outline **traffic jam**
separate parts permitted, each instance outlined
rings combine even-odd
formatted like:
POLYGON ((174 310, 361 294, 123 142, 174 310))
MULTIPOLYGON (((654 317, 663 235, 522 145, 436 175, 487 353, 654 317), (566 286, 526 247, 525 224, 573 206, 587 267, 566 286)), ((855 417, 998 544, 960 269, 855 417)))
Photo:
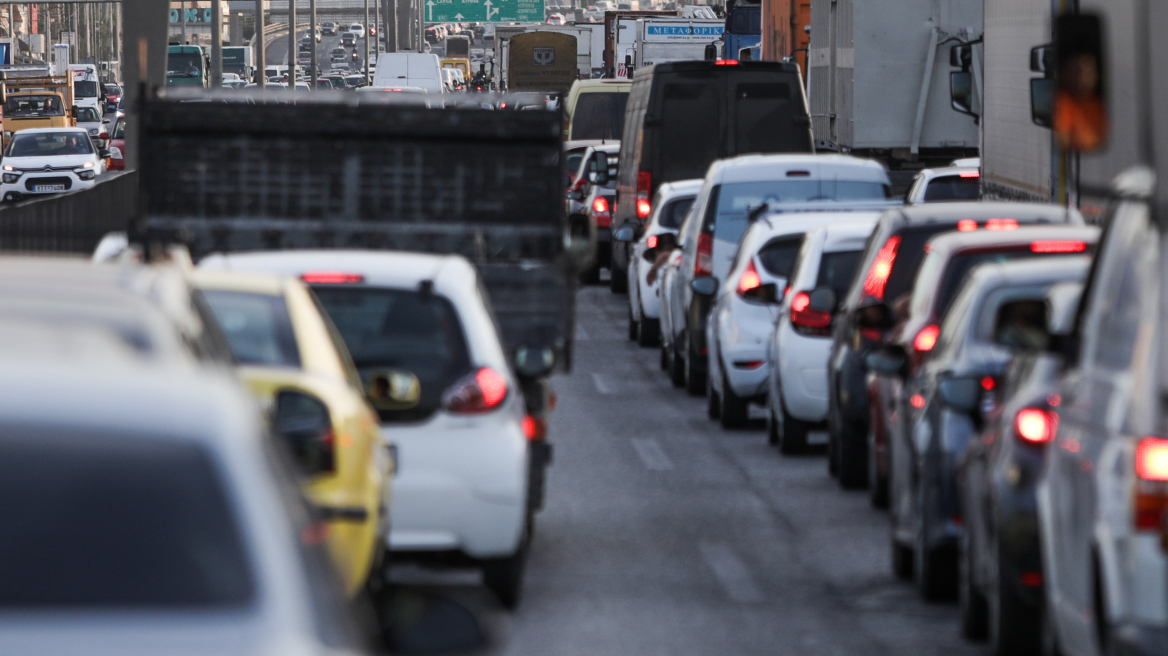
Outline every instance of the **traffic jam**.
POLYGON ((0 76, 3 129, 0 245, 0 654, 958 654, 1102 656, 1168 655, 1168 342, 1159 339, 1168 316, 1168 194, 1157 182, 1168 130, 1156 108, 1168 71, 1155 43, 1168 14, 1146 0, 1081 0, 1069 9, 997 0, 751 2, 693 6, 628 2, 543 7, 543 21, 396 20, 353 0, 298 18, 288 2, 238 35, 218 0, 173 7, 169 36, 133 16, 152 2, 126 0, 116 9, 0 9, 0 32, 25 17, 0 76), (113 44, 103 53, 67 43, 87 20, 113 44))

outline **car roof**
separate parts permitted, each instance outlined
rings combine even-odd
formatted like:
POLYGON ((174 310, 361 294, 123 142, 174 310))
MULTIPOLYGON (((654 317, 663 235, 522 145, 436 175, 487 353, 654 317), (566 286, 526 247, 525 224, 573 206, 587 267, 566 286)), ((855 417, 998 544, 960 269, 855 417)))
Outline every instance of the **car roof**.
POLYGON ((1060 225, 1040 226, 1027 225, 1011 230, 1000 231, 980 230, 969 232, 944 232, 932 238, 926 246, 926 250, 932 257, 942 257, 960 251, 1014 245, 1024 245, 1035 241, 1052 240, 1082 241, 1092 245, 1099 240, 1100 231, 1097 227, 1060 225))
POLYGON ((282 296, 285 292, 288 279, 280 275, 249 272, 229 272, 221 270, 207 269, 199 269, 191 273, 191 280, 198 288, 243 292, 273 296, 282 296))
POLYGON ((980 169, 977 167, 958 167, 952 166, 950 167, 945 167, 924 169, 920 171, 919 175, 930 180, 934 178, 955 175, 959 176, 963 173, 972 175, 961 176, 964 177, 980 177, 980 169))
POLYGON ((682 180, 664 183, 659 186, 657 192, 663 202, 675 196, 685 195, 690 194, 695 195, 699 193, 704 182, 704 179, 696 179, 682 180))
POLYGON ((824 233, 824 239, 822 245, 822 252, 859 251, 863 249, 877 222, 878 216, 870 215, 865 218, 855 217, 855 220, 832 225, 820 226, 808 232, 808 235, 824 233))
POLYGON ((770 215, 755 221, 749 229, 760 239, 768 240, 772 237, 809 232, 830 225, 863 223, 869 225, 868 231, 869 235, 880 216, 879 212, 858 211, 854 212, 812 212, 770 215))
POLYGON ((979 286, 985 288, 984 294, 991 289, 1005 285, 1012 286, 1049 283, 1080 279, 1085 276, 1091 262, 1092 257, 1086 255, 1078 257, 1069 257, 1045 259, 1027 259, 1002 262, 990 262, 979 264, 970 272, 967 287, 979 286))
POLYGON ((88 135, 88 131, 83 128, 71 127, 50 127, 46 128, 31 128, 19 130, 16 134, 56 133, 61 132, 76 132, 76 133, 88 135))
POLYGON ((400 288, 416 288, 423 280, 434 280, 440 275, 448 272, 476 276, 472 265, 466 259, 456 255, 440 255, 400 251, 328 249, 324 250, 294 250, 241 252, 226 254, 214 254, 200 261, 199 269, 217 269, 233 271, 238 264, 241 271, 260 272, 298 278, 307 271, 336 271, 360 273, 365 276, 366 282, 378 285, 400 288))
POLYGON ((810 173, 809 178, 816 179, 845 176, 848 180, 877 182, 883 184, 889 184, 887 173, 883 165, 876 161, 843 155, 782 154, 772 155, 751 154, 715 161, 706 177, 720 183, 766 180, 789 176, 792 171, 806 171, 810 173))
POLYGON ((1083 224, 1082 216, 1076 209, 1052 204, 1012 202, 994 202, 970 201, 963 202, 927 203, 897 208, 889 211, 892 218, 913 225, 933 223, 955 223, 965 218, 977 219, 1000 218, 1012 218, 1026 223, 1083 224))

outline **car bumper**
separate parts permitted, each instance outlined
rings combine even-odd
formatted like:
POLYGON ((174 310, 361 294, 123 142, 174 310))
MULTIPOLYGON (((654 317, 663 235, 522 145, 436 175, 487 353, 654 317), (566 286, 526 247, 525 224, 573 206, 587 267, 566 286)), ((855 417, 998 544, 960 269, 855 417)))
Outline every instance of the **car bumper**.
POLYGON ((456 417, 440 413, 421 425, 387 425, 382 428, 383 437, 396 445, 400 465, 394 481, 389 540, 391 549, 397 551, 460 551, 474 558, 494 557, 513 553, 519 544, 526 515, 529 451, 520 424, 519 415, 505 408, 495 414, 470 417, 456 417))
POLYGON ((646 262, 642 260, 633 266, 638 282, 638 293, 642 318, 659 319, 661 311, 660 290, 660 284, 662 271, 657 271, 657 277, 653 284, 649 284, 647 280, 648 274, 652 266, 652 262, 646 262))
POLYGON ((778 328, 778 373, 783 402, 788 412, 795 418, 810 422, 826 421, 828 404, 827 366, 832 344, 829 337, 806 337, 795 332, 788 321, 783 321, 778 328))
POLYGON ((91 188, 96 184, 96 180, 82 180, 75 174, 71 172, 51 172, 53 173, 35 174, 27 173, 23 175, 14 183, 0 183, 0 198, 8 198, 10 194, 17 194, 22 197, 73 192, 91 188), (63 189, 48 190, 53 186, 63 186, 63 189))

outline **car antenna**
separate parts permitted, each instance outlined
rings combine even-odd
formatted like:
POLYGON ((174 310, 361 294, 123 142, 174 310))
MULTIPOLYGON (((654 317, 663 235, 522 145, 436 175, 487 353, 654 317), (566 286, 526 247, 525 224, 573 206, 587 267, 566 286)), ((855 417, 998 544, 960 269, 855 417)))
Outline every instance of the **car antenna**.
POLYGON ((748 209, 748 223, 753 223, 762 215, 769 211, 769 203, 763 202, 760 206, 748 209))

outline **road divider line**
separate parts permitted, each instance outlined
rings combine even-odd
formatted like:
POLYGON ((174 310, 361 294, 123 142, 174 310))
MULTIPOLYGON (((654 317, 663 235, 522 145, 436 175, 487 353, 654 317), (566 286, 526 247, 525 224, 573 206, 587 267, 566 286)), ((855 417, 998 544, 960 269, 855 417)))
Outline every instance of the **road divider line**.
POLYGON ((631 441, 633 447, 642 461, 646 468, 652 471, 669 471, 675 469, 671 460, 657 442, 651 438, 632 438, 631 441))
POLYGON ((733 601, 740 603, 758 603, 764 601, 764 596, 752 577, 747 567, 728 545, 721 543, 702 543, 698 545, 702 556, 713 572, 729 598, 733 601))
POLYGON ((616 393, 616 387, 614 382, 606 374, 593 373, 592 377, 594 385, 599 393, 603 395, 611 395, 616 393))

